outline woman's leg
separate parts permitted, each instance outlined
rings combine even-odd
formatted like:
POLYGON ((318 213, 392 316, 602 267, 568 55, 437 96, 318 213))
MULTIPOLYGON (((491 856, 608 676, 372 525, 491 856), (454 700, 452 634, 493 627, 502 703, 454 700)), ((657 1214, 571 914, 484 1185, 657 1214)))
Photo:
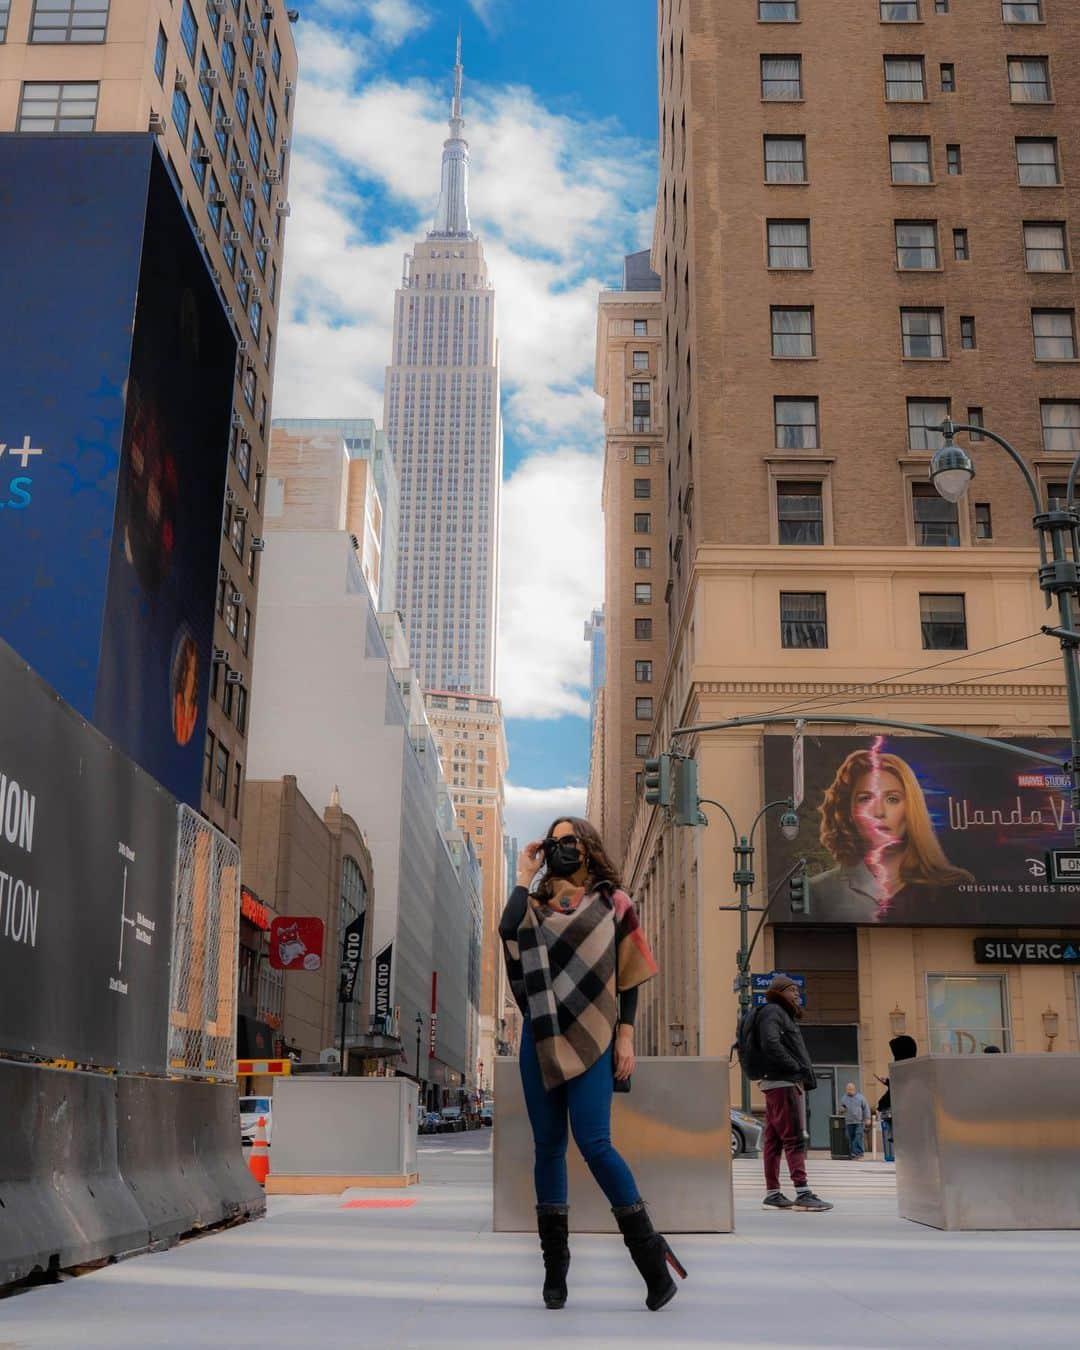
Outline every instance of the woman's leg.
POLYGON ((575 1142, 588 1166, 614 1209, 636 1204, 640 1198, 631 1170, 611 1143, 610 1122, 613 1091, 612 1049, 610 1045, 605 1054, 583 1074, 571 1080, 566 1086, 570 1123, 575 1142))
POLYGON ((565 1085, 547 1092, 544 1086, 529 1022, 525 1020, 522 1031, 519 1064, 526 1105, 534 1139, 535 1155, 534 1177, 537 1201, 541 1205, 567 1205, 567 1182, 566 1155, 568 1141, 567 1094, 565 1085))

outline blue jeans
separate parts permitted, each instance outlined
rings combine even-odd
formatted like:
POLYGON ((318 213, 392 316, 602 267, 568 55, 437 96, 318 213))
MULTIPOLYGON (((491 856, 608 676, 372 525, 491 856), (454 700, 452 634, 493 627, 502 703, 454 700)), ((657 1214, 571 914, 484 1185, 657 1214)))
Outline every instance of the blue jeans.
POLYGON ((895 1162, 892 1123, 891 1116, 881 1114, 880 1119, 881 1131, 882 1135, 884 1162, 895 1162))
POLYGON ((854 1158, 862 1157, 865 1151, 864 1142, 864 1126, 861 1122, 857 1123, 848 1122, 846 1126, 850 1156, 854 1158))
POLYGON ((586 1072, 547 1092, 544 1086, 529 1020, 525 1019, 521 1035, 520 1069, 527 1110, 534 1138, 535 1152, 534 1177, 537 1203, 566 1205, 568 1198, 567 1170, 568 1124, 581 1154, 612 1207, 630 1206, 641 1199, 632 1173, 610 1140, 610 1122, 613 1088, 613 1050, 612 1045, 586 1072))

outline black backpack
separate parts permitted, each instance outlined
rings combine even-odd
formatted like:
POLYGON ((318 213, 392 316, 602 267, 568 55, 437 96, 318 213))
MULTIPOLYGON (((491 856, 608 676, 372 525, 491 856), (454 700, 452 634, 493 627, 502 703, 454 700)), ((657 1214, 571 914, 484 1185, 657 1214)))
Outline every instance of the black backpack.
POLYGON ((757 1018, 760 1008, 753 1007, 741 1012, 737 1026, 736 1039, 732 1047, 732 1056, 737 1054, 740 1065, 746 1077, 752 1081, 758 1081, 765 1076, 766 1068, 757 1033, 757 1018))

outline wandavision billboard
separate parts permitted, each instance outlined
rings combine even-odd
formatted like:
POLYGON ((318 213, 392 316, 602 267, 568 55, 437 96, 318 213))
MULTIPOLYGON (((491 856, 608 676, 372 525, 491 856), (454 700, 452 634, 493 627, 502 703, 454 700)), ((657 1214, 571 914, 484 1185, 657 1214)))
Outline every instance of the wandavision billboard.
MULTIPOLYGON (((810 913, 788 916, 785 894, 775 901, 778 920, 820 924, 1064 926, 1080 922, 1080 886, 1049 886, 1045 876, 1045 854, 1051 848, 1072 847, 1073 818, 1066 771, 978 745, 932 737, 863 737, 805 737, 805 795, 798 838, 789 842, 770 830, 767 874, 780 879, 801 855, 808 858, 810 913)), ((765 790, 769 800, 791 795, 793 742, 787 736, 765 737, 765 790)), ((1065 742, 1044 739, 1030 745, 1041 753, 1068 758, 1065 742)))

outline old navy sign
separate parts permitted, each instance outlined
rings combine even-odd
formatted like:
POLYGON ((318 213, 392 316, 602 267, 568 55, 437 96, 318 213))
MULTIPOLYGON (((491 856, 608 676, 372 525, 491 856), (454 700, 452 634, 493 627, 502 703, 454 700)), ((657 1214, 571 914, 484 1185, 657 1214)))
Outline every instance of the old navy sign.
POLYGON ((1065 938, 1043 939, 1004 939, 996 937, 980 937, 975 939, 974 950, 976 963, 983 964, 1074 964, 1080 966, 1080 934, 1065 938))

